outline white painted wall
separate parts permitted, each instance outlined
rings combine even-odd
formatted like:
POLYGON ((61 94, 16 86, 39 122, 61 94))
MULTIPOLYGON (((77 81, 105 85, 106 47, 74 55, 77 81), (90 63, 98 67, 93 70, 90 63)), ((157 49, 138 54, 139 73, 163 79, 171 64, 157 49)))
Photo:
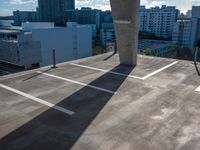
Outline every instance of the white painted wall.
POLYGON ((19 58, 19 63, 20 65, 24 65, 40 63, 41 61, 41 46, 40 42, 36 41, 32 41, 32 34, 21 34, 23 35, 18 35, 18 43, 19 55, 20 53, 19 58))
POLYGON ((15 64, 19 64, 18 55, 18 44, 15 42, 0 41, 0 60, 2 60, 10 62, 15 64))
MULTIPOLYGON (((97 25, 96 24, 85 24, 84 26, 89 26, 91 29, 92 30, 92 38, 95 39, 97 35, 97 25)), ((83 25, 82 26, 83 26, 83 25)))
POLYGON ((59 63, 81 58, 86 57, 88 57, 92 55, 92 32, 91 27, 87 26, 73 26, 71 27, 54 28, 44 29, 33 29, 32 32, 33 41, 40 41, 41 43, 41 47, 42 61, 40 66, 44 66, 51 65, 52 63, 52 49, 56 49, 56 62, 59 63), (77 51, 74 50, 77 49, 77 51))
POLYGON ((77 42, 78 54, 78 58, 82 58, 92 56, 92 31, 91 27, 92 29, 91 25, 87 25, 83 26, 78 26, 77 29, 77 42))
POLYGON ((30 34, 19 34, 16 41, 0 41, 0 59, 13 63, 24 66, 25 65, 27 65, 39 63, 41 62, 41 47, 40 42, 36 41, 33 42, 32 39, 32 35, 30 34))
POLYGON ((46 22, 29 22, 31 23, 27 22, 26 23, 22 23, 22 30, 28 32, 32 32, 33 29, 45 29, 54 28, 54 23, 46 22))

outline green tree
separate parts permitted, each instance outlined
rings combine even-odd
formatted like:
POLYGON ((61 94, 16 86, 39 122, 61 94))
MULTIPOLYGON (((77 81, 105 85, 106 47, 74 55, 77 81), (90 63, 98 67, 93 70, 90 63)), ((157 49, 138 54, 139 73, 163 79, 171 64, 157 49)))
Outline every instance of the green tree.
POLYGON ((153 50, 149 48, 148 47, 145 51, 145 54, 148 55, 153 55, 153 50))

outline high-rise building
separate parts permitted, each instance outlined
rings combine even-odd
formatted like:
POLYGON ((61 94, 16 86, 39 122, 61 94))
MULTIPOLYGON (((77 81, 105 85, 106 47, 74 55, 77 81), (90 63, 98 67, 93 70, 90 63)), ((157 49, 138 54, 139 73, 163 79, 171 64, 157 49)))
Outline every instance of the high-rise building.
POLYGON ((112 29, 101 29, 100 33, 101 43, 103 45, 107 45, 109 43, 115 43, 115 33, 114 28, 110 28, 112 29))
POLYGON ((73 10, 68 10, 65 12, 66 22, 77 22, 79 24, 95 24, 98 30, 100 27, 100 15, 101 11, 96 9, 92 9, 87 7, 82 7, 84 8, 73 10))
POLYGON ((140 9, 140 31, 143 32, 149 32, 154 34, 157 36, 167 37, 171 37, 172 36, 173 26, 177 19, 179 12, 174 6, 167 6, 163 5, 160 9, 160 7, 156 7, 148 9, 145 8, 145 6, 141 6, 140 9))
POLYGON ((195 50, 193 49, 195 48, 197 43, 200 39, 200 6, 193 6, 192 9, 192 27, 191 42, 191 49, 195 50))
POLYGON ((101 44, 103 45, 107 45, 105 46, 110 47, 110 45, 114 45, 115 43, 115 34, 114 25, 113 21, 112 12, 107 10, 108 11, 102 11, 101 14, 101 25, 100 34, 101 44))
POLYGON ((188 10, 186 13, 186 17, 189 18, 193 17, 192 16, 192 10, 188 10))
POLYGON ((191 19, 179 19, 181 20, 177 20, 177 21, 174 25, 172 37, 172 40, 173 44, 186 47, 190 47, 191 37, 192 27, 192 23, 191 19))
POLYGON ((24 22, 37 22, 37 12, 33 11, 20 11, 18 10, 13 12, 14 24, 16 26, 22 26, 20 25, 24 22))
POLYGON ((65 25, 65 19, 64 14, 65 10, 70 10, 75 8, 75 0, 38 0, 38 10, 37 8, 38 13, 38 17, 40 22, 54 22, 56 26, 57 25, 65 25))
POLYGON ((198 40, 200 40, 200 6, 193 6, 192 9, 192 17, 193 18, 189 19, 178 20, 174 26, 173 33, 172 42, 177 45, 189 47, 192 51, 194 54, 194 50, 196 46, 198 40))
POLYGON ((65 0, 66 2, 65 10, 74 10, 75 8, 75 0, 65 0))
POLYGON ((109 22, 113 23, 113 21, 112 12, 108 10, 106 11, 102 11, 101 14, 101 22, 109 22))
POLYGON ((114 29, 113 19, 112 16, 112 12, 110 11, 102 11, 101 14, 101 29, 114 29))

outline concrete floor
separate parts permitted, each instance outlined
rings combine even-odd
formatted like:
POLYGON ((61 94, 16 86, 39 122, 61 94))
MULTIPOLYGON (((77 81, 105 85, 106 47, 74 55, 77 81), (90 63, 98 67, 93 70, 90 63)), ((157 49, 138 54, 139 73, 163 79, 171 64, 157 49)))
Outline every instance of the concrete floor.
MULTIPOLYGON (((143 56, 139 56, 138 65, 134 68, 118 65, 118 56, 107 54, 71 62, 83 66, 76 66, 70 62, 58 65, 57 69, 42 68, 37 70, 0 77, 0 150, 36 150, 40 149, 57 150, 65 150, 69 149, 78 150, 108 150, 112 149, 117 150, 200 150, 200 92, 195 91, 200 85, 200 77, 195 67, 192 62, 178 60, 168 59, 143 56), (75 114, 69 114, 62 112, 60 108, 73 112, 75 114), (60 107, 48 107, 47 104, 54 104, 60 107), (38 99, 49 103, 37 102, 38 99), (85 68, 89 66, 94 68, 85 68), (117 72, 121 74, 113 74, 117 72), (106 71, 111 69, 111 72, 106 71), (42 73, 36 72, 41 71, 42 73)), ((200 68, 200 64, 197 68, 200 68)))

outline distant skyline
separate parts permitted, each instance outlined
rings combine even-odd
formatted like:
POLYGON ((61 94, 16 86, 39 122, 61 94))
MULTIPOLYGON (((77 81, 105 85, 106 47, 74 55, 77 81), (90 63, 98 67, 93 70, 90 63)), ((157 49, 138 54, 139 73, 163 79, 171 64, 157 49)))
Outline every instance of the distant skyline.
MULTIPOLYGON (((12 12, 16 10, 23 10, 21 11, 28 10, 34 10, 35 12, 37 5, 37 0, 0 0, 0 16, 3 16, 12 15, 12 12)), ((185 12, 184 13, 194 5, 200 5, 200 0, 141 0, 141 5, 146 5, 146 7, 151 7, 165 5, 171 5, 175 6, 183 12, 185 12)), ((110 7, 109 0, 76 0, 76 8, 85 7, 90 7, 99 9, 104 10, 110 10, 110 7)))

